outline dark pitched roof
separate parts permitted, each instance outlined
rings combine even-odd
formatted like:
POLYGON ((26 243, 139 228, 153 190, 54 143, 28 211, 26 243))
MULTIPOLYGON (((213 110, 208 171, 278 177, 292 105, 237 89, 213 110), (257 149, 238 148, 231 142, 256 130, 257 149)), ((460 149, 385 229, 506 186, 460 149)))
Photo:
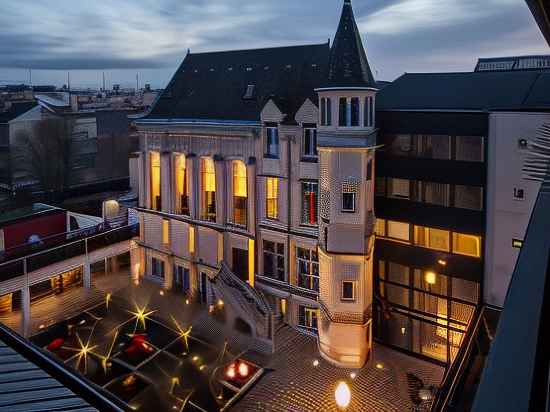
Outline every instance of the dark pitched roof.
POLYGON ((345 0, 341 17, 337 32, 334 39, 330 54, 328 74, 328 80, 323 85, 326 87, 371 87, 376 88, 376 84, 369 65, 354 15, 351 0, 345 0))
POLYGON ((515 56, 505 57, 483 58, 479 58, 474 71, 498 71, 521 70, 550 70, 550 55, 530 55, 526 56, 515 56))
POLYGON ((547 91, 550 86, 550 73, 538 71, 508 71, 504 72, 433 73, 413 74, 405 74, 379 92, 377 96, 377 110, 383 110, 519 110, 550 109, 550 96, 547 91))
POLYGON ((12 103, 10 109, 5 112, 0 113, 0 123, 6 123, 16 118, 30 110, 38 104, 34 101, 30 101, 26 102, 16 102, 12 103))
POLYGON ((308 97, 316 103, 317 99, 314 89, 322 84, 326 77, 329 51, 329 44, 324 44, 205 53, 188 54, 167 87, 145 119, 196 119, 250 121, 259 121, 261 111, 271 97, 280 109, 287 115, 286 122, 293 122, 295 114, 308 97), (254 85, 253 98, 244 98, 249 85, 254 85))

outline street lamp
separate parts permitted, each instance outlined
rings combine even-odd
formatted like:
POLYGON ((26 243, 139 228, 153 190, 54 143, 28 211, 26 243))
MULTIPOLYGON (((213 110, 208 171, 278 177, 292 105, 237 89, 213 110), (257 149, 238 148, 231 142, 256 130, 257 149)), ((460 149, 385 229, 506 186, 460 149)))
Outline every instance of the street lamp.
POLYGON ((335 398, 336 404, 340 410, 346 410, 350 404, 351 398, 351 392, 349 387, 346 382, 342 381, 337 385, 335 392, 335 398))

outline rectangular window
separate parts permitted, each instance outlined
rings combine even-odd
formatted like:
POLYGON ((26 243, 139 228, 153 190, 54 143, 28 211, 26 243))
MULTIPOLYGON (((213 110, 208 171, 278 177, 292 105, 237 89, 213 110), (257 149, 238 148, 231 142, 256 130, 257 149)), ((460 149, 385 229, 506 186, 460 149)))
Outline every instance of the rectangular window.
MULTIPOLYGON (((517 248, 520 249, 523 247, 523 240, 515 239, 514 240, 513 238, 512 243, 513 248, 517 248)), ((1 244, 0 246, 1 248, 1 244)))
POLYGON ((319 309, 311 308, 304 306, 299 305, 298 310, 299 326, 304 327, 309 329, 318 330, 318 319, 319 309))
POLYGON ((279 156, 279 136, 277 127, 269 126, 271 127, 266 127, 266 138, 265 157, 278 158, 279 156))
POLYGON ((342 284, 342 296, 341 300, 347 301, 351 301, 355 300, 355 287, 356 283, 353 281, 343 281, 342 284))
POLYGON ((313 225, 317 225, 318 219, 318 182, 302 182, 302 224, 313 225))
POLYGON ((209 158, 201 158, 201 177, 202 197, 201 201, 202 205, 201 210, 201 219, 206 221, 215 222, 216 220, 216 182, 215 167, 213 159, 209 158))
POLYGON ((247 226, 247 205, 248 201, 247 192, 247 174, 246 165, 241 161, 234 161, 233 164, 233 223, 243 226, 247 226))
POLYGON ((348 125, 348 110, 347 99, 345 98, 340 98, 339 103, 339 125, 340 127, 344 127, 348 125))
POLYGON ((384 237, 386 236, 386 221, 383 219, 377 218, 376 220, 375 229, 375 233, 377 236, 384 237))
POLYGON ((351 98, 350 105, 351 103, 350 112, 351 110, 350 116, 351 114, 350 126, 355 127, 359 126, 360 125, 359 121, 360 105, 360 99, 355 97, 351 98))
POLYGON ((406 199, 410 199, 410 181, 405 179, 388 178, 388 197, 395 198, 406 199))
POLYGON ((180 213, 180 214, 188 216, 190 215, 189 202, 189 197, 188 180, 186 164, 186 157, 183 155, 178 155, 176 158, 176 181, 177 195, 176 202, 180 201, 176 206, 180 213))
POLYGON ((484 162, 484 138, 476 136, 456 136, 456 160, 463 161, 480 162, 484 162))
POLYGON ((368 162, 367 167, 367 181, 368 181, 372 180, 373 172, 373 161, 371 158, 368 162))
POLYGON ((454 207, 475 210, 483 210, 483 188, 475 186, 468 186, 457 185, 455 188, 455 194, 454 207))
POLYGON ((317 250, 306 249, 297 247, 296 250, 298 274, 298 286, 300 287, 318 292, 319 290, 319 266, 317 250))
POLYGON ((416 142, 416 148, 417 156, 426 158, 447 160, 451 160, 451 138, 447 135, 415 135, 414 139, 416 142))
POLYGON ((165 265, 164 261, 161 260, 156 258, 152 258, 151 262, 152 262, 151 274, 155 277, 164 279, 165 273, 165 265))
POLYGON ((449 231, 431 228, 420 226, 414 226, 414 241, 415 245, 435 250, 450 252, 450 233, 449 231))
POLYGON ((326 126, 331 126, 332 124, 332 99, 328 98, 326 100, 326 126))
POLYGON ((481 236, 470 235, 458 233, 453 233, 453 253, 469 256, 476 257, 481 257, 481 236))
POLYGON ((162 224, 162 244, 166 246, 170 244, 170 223, 168 219, 163 219, 162 224))
POLYGON ((407 223, 392 221, 388 220, 387 231, 387 236, 392 238, 409 242, 410 240, 410 225, 407 223))
POLYGON ((151 197, 150 201, 151 205, 151 209, 158 211, 162 211, 161 200, 161 169, 160 152, 150 152, 150 173, 151 197))
POLYGON ((274 219, 274 220, 278 219, 278 178, 272 177, 268 177, 266 180, 266 217, 269 219, 274 219))
POLYGON ((325 126, 327 125, 326 118, 326 98, 322 98, 320 102, 320 122, 321 126, 325 126))
POLYGON ((302 153, 303 157, 310 158, 315 158, 318 156, 317 149, 317 128, 305 128, 304 131, 303 141, 302 148, 302 153))
POLYGON ((421 189, 423 193, 424 202, 427 203, 443 206, 449 206, 449 184, 444 184, 429 182, 419 182, 421 189))
POLYGON ((272 278, 281 281, 285 282, 285 246, 283 243, 279 243, 263 240, 263 256, 264 276, 272 278))
POLYGON ((374 98, 371 96, 365 98, 364 113, 364 123, 365 127, 374 127, 374 98))
POLYGON ((342 196, 342 212, 350 213, 354 213, 356 209, 356 193, 351 191, 347 192, 343 191, 342 196))

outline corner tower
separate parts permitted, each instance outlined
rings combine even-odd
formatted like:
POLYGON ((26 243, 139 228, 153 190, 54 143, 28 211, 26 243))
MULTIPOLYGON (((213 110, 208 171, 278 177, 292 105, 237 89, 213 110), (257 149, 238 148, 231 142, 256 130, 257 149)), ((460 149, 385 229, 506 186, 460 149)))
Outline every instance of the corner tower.
POLYGON ((318 146, 320 166, 320 216, 319 239, 320 288, 319 301, 320 307, 319 346, 322 357, 339 366, 353 368, 362 367, 368 358, 372 345, 372 316, 373 282, 374 210, 374 154, 376 142, 375 109, 376 84, 369 66, 350 0, 345 0, 339 26, 331 48, 327 78, 324 84, 318 89, 320 110, 318 146))

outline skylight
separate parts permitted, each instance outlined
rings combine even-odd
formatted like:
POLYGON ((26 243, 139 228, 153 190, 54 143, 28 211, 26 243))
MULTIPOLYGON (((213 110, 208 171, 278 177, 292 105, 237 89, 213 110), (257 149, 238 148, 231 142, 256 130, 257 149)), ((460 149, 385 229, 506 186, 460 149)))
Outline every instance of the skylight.
POLYGON ((255 89, 255 85, 248 85, 245 93, 243 97, 243 99, 252 99, 254 96, 255 89))

